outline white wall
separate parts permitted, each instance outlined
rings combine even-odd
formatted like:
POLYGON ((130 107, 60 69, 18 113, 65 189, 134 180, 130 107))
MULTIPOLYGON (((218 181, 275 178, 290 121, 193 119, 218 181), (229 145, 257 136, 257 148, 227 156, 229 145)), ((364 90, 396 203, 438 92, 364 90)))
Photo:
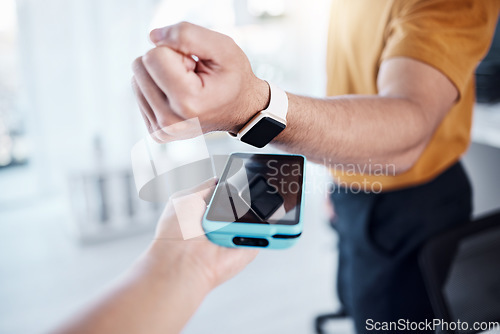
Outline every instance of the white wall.
POLYGON ((107 158, 112 162, 128 160, 130 145, 139 138, 142 123, 130 89, 131 70, 130 65, 133 59, 148 49, 148 31, 156 1, 132 0, 119 1, 77 0, 68 1, 62 0, 24 0, 17 3, 19 28, 20 68, 22 75, 21 105, 28 119, 28 127, 33 139, 34 163, 44 190, 50 191, 60 189, 65 181, 60 175, 69 169, 87 165, 92 157, 92 138, 96 135, 102 135, 107 158))

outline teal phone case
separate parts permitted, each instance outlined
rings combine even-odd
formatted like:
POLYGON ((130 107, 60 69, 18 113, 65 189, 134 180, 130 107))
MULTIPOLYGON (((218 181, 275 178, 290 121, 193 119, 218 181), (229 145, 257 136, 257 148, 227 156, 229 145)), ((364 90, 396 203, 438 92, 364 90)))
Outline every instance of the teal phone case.
MULTIPOLYGON (((289 248, 297 242, 303 230, 303 219, 302 219, 305 200, 305 189, 306 158, 301 155, 274 154, 284 156, 301 156, 304 160, 303 177, 299 216, 298 223, 292 225, 276 224, 229 222, 212 221, 207 219, 208 208, 204 215, 202 225, 208 239, 216 244, 226 247, 235 248, 246 248, 251 247, 273 249, 282 249, 289 248), (232 241, 236 237, 266 239, 269 244, 265 247, 237 245, 232 241)), ((209 206, 211 205, 215 194, 220 184, 219 182, 211 198, 209 206)))

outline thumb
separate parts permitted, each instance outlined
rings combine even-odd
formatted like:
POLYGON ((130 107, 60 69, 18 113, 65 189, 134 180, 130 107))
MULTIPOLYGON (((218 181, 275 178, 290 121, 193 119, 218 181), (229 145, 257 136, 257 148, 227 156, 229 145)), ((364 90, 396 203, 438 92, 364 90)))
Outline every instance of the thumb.
POLYGON ((201 59, 214 59, 216 54, 220 54, 221 48, 222 50, 229 37, 225 35, 188 22, 181 22, 174 25, 164 27, 152 30, 150 33, 150 40, 157 46, 164 45, 176 51, 186 55, 194 55, 201 59))
MULTIPOLYGON (((169 232, 165 233, 171 237, 181 235, 184 240, 198 237, 205 234, 201 224, 202 219, 207 207, 206 203, 209 199, 215 187, 216 179, 209 179, 201 184, 185 191, 178 193, 171 198, 171 207, 174 211, 177 219, 178 229, 171 226, 169 232)), ((157 235, 163 235, 163 232, 157 232, 157 235)))

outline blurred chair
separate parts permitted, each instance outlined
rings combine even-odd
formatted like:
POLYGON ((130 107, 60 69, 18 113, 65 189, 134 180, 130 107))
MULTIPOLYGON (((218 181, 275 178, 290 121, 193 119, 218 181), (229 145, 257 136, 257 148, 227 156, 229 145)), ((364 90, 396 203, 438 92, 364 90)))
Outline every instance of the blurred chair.
POLYGON ((342 308, 336 312, 318 315, 315 319, 315 333, 318 334, 325 334, 324 326, 327 322, 335 320, 345 319, 348 318, 346 311, 342 308))
MULTIPOLYGON (((441 319, 445 322, 467 322, 470 328, 474 322, 500 322, 500 211, 468 223, 434 238, 425 244, 420 254, 420 264, 435 315, 435 319, 441 319)), ((436 332, 449 334, 476 333, 486 330, 461 329, 455 330, 443 326, 436 332)), ((496 328, 496 334, 500 328, 496 328)))
MULTIPOLYGON (((467 223, 436 237, 427 242, 422 249, 420 257, 420 264, 425 282, 436 318, 448 323, 460 321, 468 323, 471 328, 475 322, 491 323, 500 322, 500 211, 471 222, 467 223)), ((343 309, 335 313, 319 315, 315 320, 315 333, 320 334, 325 333, 324 326, 328 321, 344 319, 348 317, 343 309)), ((478 333, 486 329, 452 330, 443 326, 437 333, 450 334, 478 333)), ((496 328, 495 333, 500 333, 500 328, 496 328)))

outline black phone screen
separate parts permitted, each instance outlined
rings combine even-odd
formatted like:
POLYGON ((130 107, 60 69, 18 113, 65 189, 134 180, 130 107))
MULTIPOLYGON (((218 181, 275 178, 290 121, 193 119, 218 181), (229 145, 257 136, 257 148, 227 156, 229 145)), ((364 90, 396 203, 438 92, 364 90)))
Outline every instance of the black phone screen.
POLYGON ((209 207, 206 218, 210 221, 278 224, 293 225, 299 222, 302 199, 302 191, 304 179, 304 160, 303 156, 289 155, 237 153, 231 155, 227 163, 209 207))

